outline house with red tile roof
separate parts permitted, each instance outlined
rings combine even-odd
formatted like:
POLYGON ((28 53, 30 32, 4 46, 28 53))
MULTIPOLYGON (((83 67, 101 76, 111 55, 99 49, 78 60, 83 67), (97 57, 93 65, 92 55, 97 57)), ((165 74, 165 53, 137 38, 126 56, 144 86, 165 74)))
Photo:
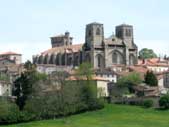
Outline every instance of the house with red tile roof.
POLYGON ((22 62, 22 54, 17 53, 9 51, 8 52, 4 52, 0 53, 0 63, 2 63, 7 64, 11 62, 12 63, 17 64, 21 64, 22 62))

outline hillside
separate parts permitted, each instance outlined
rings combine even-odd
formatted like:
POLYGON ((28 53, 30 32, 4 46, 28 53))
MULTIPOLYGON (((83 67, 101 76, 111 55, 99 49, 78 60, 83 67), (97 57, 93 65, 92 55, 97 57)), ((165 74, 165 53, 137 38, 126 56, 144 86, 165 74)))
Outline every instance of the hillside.
POLYGON ((65 119, 49 120, 33 122, 20 124, 15 125, 3 126, 1 127, 168 127, 169 125, 169 111, 161 111, 150 109, 145 109, 138 107, 133 106, 115 105, 105 105, 107 106, 103 109, 98 111, 91 112, 87 112, 82 114, 72 116, 65 119))

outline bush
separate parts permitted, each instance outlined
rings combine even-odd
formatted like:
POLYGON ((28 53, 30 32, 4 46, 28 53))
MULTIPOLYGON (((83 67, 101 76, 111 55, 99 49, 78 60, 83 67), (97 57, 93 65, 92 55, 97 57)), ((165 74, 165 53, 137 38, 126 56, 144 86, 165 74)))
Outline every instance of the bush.
POLYGON ((165 109, 169 109, 169 94, 165 94, 167 95, 162 96, 159 101, 159 103, 160 107, 165 109))
POLYGON ((34 119, 33 115, 27 112, 21 111, 23 112, 21 112, 16 104, 7 100, 8 99, 2 99, 4 100, 0 100, 0 124, 7 124, 16 123, 29 121, 34 119))
POLYGON ((149 99, 148 100, 144 100, 143 103, 143 107, 145 108, 149 108, 153 106, 153 100, 149 99))
POLYGON ((36 116, 28 112, 24 111, 20 111, 20 113, 19 117, 18 122, 25 122, 35 120, 36 116))
POLYGON ((93 99, 93 101, 91 101, 88 105, 88 110, 95 110, 104 108, 104 102, 105 104, 104 99, 99 98, 101 99, 93 99))
POLYGON ((6 100, 0 100, 0 123, 3 124, 15 123, 19 121, 19 117, 20 113, 19 109, 15 103, 10 102, 6 100))

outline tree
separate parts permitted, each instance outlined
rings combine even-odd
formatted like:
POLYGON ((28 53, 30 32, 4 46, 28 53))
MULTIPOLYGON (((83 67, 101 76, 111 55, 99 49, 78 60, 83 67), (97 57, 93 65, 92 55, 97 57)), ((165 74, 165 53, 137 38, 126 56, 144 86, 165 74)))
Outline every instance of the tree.
POLYGON ((77 70, 76 74, 81 77, 82 76, 83 76, 88 80, 86 81, 90 81, 92 77, 93 72, 92 67, 92 66, 89 62, 85 62, 81 64, 77 70))
POLYGON ((165 109, 169 109, 169 94, 165 94, 167 95, 164 95, 160 98, 159 103, 160 107, 164 108, 165 109))
POLYGON ((144 80, 145 78, 145 83, 151 86, 157 86, 158 85, 158 81, 156 75, 151 71, 147 71, 147 73, 145 75, 144 80))
MULTIPOLYGON (((142 81, 139 73, 135 72, 133 72, 125 76, 123 76, 117 80, 117 87, 121 93, 120 92, 118 96, 120 96, 127 93, 133 93, 134 91, 133 90, 133 86, 140 84, 142 81)), ((113 92, 112 94, 114 94, 113 92)))
POLYGON ((142 59, 155 58, 157 58, 157 56, 152 49, 151 49, 144 48, 140 50, 139 53, 139 58, 142 59))
POLYGON ((117 84, 120 86, 131 86, 140 84, 142 81, 139 73, 135 72, 133 72, 127 75, 128 76, 123 76, 117 80, 117 84))
POLYGON ((34 64, 33 64, 29 61, 28 61, 24 64, 25 70, 26 68, 25 72, 22 73, 20 77, 17 78, 14 82, 14 91, 13 89, 14 96, 18 97, 16 99, 16 103, 19 107, 20 110, 23 110, 23 108, 25 104, 25 103, 29 96, 31 96, 31 95, 34 91, 34 89, 33 88, 36 83, 41 80, 46 78, 46 75, 45 74, 41 74, 37 72, 34 64))
POLYGON ((92 65, 90 63, 86 62, 84 63, 82 63, 77 70, 77 77, 78 75, 80 80, 79 82, 80 84, 84 84, 83 86, 82 93, 83 97, 82 95, 82 102, 85 102, 86 105, 89 110, 97 109, 100 105, 101 108, 104 107, 104 104, 99 102, 101 102, 101 99, 97 99, 97 86, 96 86, 94 81, 92 79, 93 70, 92 69, 92 65))

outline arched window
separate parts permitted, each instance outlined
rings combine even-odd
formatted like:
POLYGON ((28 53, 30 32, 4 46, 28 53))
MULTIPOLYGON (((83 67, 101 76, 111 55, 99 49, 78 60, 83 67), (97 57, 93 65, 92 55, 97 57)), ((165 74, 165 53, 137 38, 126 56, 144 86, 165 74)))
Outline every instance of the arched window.
POLYGON ((68 63, 66 64, 71 65, 72 65, 72 57, 69 57, 68 59, 68 63))
POLYGON ((115 51, 114 53, 113 51, 112 58, 112 63, 115 64, 124 64, 123 56, 119 51, 115 51))
POLYGON ((79 63, 79 56, 75 56, 74 63, 74 64, 76 67, 79 63))
POLYGON ((65 54, 62 54, 62 59, 61 57, 62 65, 65 65, 65 54))
POLYGON ((131 34, 131 30, 130 29, 126 29, 126 36, 129 36, 130 38, 131 34))
POLYGON ((91 36, 92 33, 90 29, 88 32, 88 36, 91 36))
POLYGON ((98 67, 101 67, 101 56, 98 56, 98 67))
POLYGON ((132 54, 130 54, 129 59, 129 64, 132 65, 136 64, 136 59, 134 55, 132 54))
POLYGON ((57 65, 60 65, 60 56, 62 55, 58 54, 57 53, 56 60, 55 64, 57 65))
POLYGON ((103 63, 104 61, 102 55, 98 54, 96 57, 97 63, 96 65, 98 68, 103 67, 104 64, 103 63))
POLYGON ((48 64, 48 55, 46 55, 44 59, 44 64, 48 64))
POLYGON ((90 54, 86 54, 85 59, 86 62, 90 62, 91 60, 90 54))
POLYGON ((96 33, 96 35, 100 35, 101 33, 100 34, 100 30, 101 29, 97 28, 96 33))
POLYGON ((52 54, 50 58, 49 64, 54 64, 54 54, 52 54))
POLYGON ((117 64, 118 59, 118 55, 117 52, 114 52, 112 56, 112 63, 117 64))
POLYGON ((43 60, 43 56, 41 56, 43 55, 39 56, 38 60, 38 64, 42 64, 43 60))

